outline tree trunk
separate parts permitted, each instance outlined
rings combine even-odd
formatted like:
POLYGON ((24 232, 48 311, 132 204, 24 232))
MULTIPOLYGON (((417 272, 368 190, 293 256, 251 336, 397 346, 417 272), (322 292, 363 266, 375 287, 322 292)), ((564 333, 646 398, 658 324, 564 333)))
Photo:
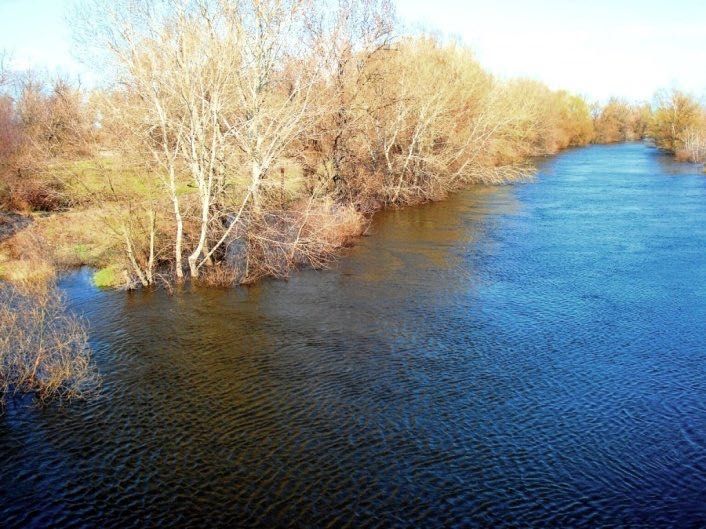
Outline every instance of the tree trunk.
POLYGON ((253 160, 251 168, 251 184, 253 191, 252 198, 254 211, 259 211, 260 206, 259 193, 259 186, 261 175, 262 170, 259 163, 253 160))
POLYGON ((183 281, 184 274, 183 273, 182 242, 183 238, 183 221, 180 213, 178 210, 178 206, 175 205, 175 216, 177 225, 175 247, 175 270, 178 282, 183 281))
POLYGON ((199 275, 199 265, 198 260, 204 251, 208 229, 210 201, 207 193, 203 194, 201 208, 202 206, 201 224, 199 242, 196 248, 188 258, 188 261, 191 277, 196 279, 199 275))

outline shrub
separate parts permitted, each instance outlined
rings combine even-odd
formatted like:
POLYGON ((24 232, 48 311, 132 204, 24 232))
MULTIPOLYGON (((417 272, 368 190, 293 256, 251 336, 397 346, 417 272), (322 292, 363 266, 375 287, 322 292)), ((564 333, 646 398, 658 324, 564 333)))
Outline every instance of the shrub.
POLYGON ((619 99, 611 98, 605 106, 596 108, 594 123, 595 134, 593 141, 600 144, 614 143, 624 141, 631 141, 645 139, 651 116, 651 111, 649 105, 635 105, 619 99))
POLYGON ((334 203, 330 198, 303 200, 287 211, 264 212, 251 219, 246 233, 239 234, 245 241, 243 251, 231 252, 231 256, 226 264, 236 271, 237 282, 251 283, 265 277, 287 277, 293 270, 305 266, 319 269, 328 266, 335 258, 339 249, 349 244, 352 238, 361 234, 364 228, 364 217, 351 206, 346 206, 334 203))
MULTIPOLYGON (((703 107, 692 97, 682 92, 675 90, 671 92, 658 94, 656 101, 656 108, 649 129, 649 133, 657 146, 673 153, 677 153, 685 148, 685 143, 690 136, 692 140, 699 135, 697 131, 706 130, 706 114, 703 107)), ((698 142, 692 142, 692 148, 697 146, 698 142)))
POLYGON ((59 184, 36 176, 19 176, 13 175, 6 178, 3 194, 0 198, 0 205, 9 210, 22 212, 37 211, 49 212, 63 209, 68 206, 68 202, 59 184))
POLYGON ((84 323, 78 318, 68 313, 63 298, 53 290, 42 293, 23 292, 6 284, 0 284, 0 408, 4 406, 8 396, 19 393, 30 393, 43 402, 55 398, 62 400, 85 397, 89 392, 96 389, 99 379, 93 366, 84 323))
POLYGON ((93 112, 84 100, 84 94, 61 78, 51 81, 44 80, 31 73, 15 74, 14 89, 0 94, 0 207, 20 211, 32 210, 51 211, 68 207, 68 201, 59 182, 47 170, 55 159, 89 155, 92 151, 96 136, 93 112))
POLYGON ((702 128, 688 128, 680 137, 680 146, 676 153, 677 158, 681 161, 686 161, 696 163, 702 163, 706 162, 706 126, 702 128))

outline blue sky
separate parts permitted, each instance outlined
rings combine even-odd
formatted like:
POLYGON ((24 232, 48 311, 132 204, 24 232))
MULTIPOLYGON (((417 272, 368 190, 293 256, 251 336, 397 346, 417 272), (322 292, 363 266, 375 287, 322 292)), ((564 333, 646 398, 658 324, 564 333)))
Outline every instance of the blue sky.
MULTIPOLYGON (((452 35, 470 46, 484 65, 499 76, 524 76, 542 80, 554 88, 566 88, 594 99, 606 99, 610 94, 637 100, 650 98, 658 88, 678 87, 702 96, 706 95, 706 0, 600 0, 582 1, 560 0, 398 0, 398 15, 410 29, 434 31, 452 35)), ((95 80, 88 68, 75 59, 66 10, 75 0, 0 0, 0 48, 11 52, 13 64, 19 68, 31 67, 79 75, 89 84, 95 80)))
POLYGON ((0 49, 10 53, 13 64, 21 68, 30 67, 75 73, 85 71, 72 55, 72 42, 71 33, 65 18, 69 2, 64 0, 0 0, 0 49))

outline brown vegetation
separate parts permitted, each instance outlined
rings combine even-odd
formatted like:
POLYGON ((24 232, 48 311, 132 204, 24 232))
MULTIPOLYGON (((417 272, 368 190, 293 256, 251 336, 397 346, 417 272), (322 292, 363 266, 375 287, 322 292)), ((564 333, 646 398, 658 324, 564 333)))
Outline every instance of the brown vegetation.
POLYGON ((591 141, 594 125, 589 106, 579 97, 527 80, 499 81, 483 70, 466 47, 431 37, 395 37, 395 16, 388 0, 342 0, 333 7, 322 0, 159 0, 138 3, 125 0, 108 4, 100 1, 83 3, 87 38, 117 74, 113 87, 87 94, 62 82, 40 83, 34 75, 17 76, 0 109, 4 148, 13 153, 3 167, 4 206, 16 210, 67 210, 35 222, 0 248, 0 259, 19 271, 21 261, 34 261, 36 271, 85 264, 105 269, 100 284, 149 285, 186 276, 215 284, 251 282, 265 276, 283 277, 299 266, 326 267, 338 249, 364 230, 366 220, 376 209, 438 199, 471 183, 502 183, 527 177, 529 158, 591 141), (90 4, 102 15, 93 18, 90 4))
POLYGON ((697 163, 706 163, 706 125, 702 125, 697 127, 692 127, 684 131, 681 135, 679 148, 675 154, 680 161, 685 161, 697 163))
POLYGON ((650 106, 645 104, 640 105, 628 103, 619 99, 611 98, 606 105, 594 109, 594 132, 593 142, 603 144, 629 141, 644 140, 648 134, 648 128, 652 118, 650 106))
POLYGON ((673 154, 680 160, 698 163, 706 163, 706 107, 693 97, 678 90, 658 92, 653 105, 643 104, 632 104, 613 98, 604 106, 594 106, 594 143, 610 143, 648 139, 653 140, 656 146, 673 154))
POLYGON ((61 181, 46 175, 46 171, 54 160, 89 156, 95 143, 94 138, 95 131, 92 115, 81 91, 60 77, 48 82, 30 73, 18 74, 5 82, 9 88, 0 97, 0 207, 18 211, 52 211, 68 207, 70 198, 65 194, 61 181))
POLYGON ((51 399, 70 399, 84 397, 87 393, 96 389, 99 381, 92 364, 85 329, 81 320, 67 312, 62 298, 54 292, 23 292, 14 287, 0 283, 0 413, 4 407, 8 398, 19 393, 30 393, 42 402, 51 399))
POLYGON ((656 107, 649 131, 657 146, 675 154, 682 160, 702 163, 706 162, 706 109, 694 98, 682 92, 676 90, 658 94, 655 106, 656 107))

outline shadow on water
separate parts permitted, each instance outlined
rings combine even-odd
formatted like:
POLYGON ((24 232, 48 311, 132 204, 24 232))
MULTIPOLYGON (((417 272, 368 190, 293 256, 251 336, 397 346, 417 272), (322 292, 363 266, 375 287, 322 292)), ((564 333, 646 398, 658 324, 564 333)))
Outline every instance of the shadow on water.
POLYGON ((706 178, 693 166, 678 164, 640 143, 575 149, 543 162, 537 182, 497 188, 477 187, 435 204, 379 214, 367 236, 331 272, 303 271, 287 282, 272 281, 232 291, 193 290, 171 297, 162 292, 129 294, 98 291, 89 286, 87 271, 67 277, 63 285, 73 305, 90 319, 93 348, 105 382, 102 398, 61 409, 12 408, 0 422, 0 510, 5 524, 18 527, 79 526, 420 527, 700 527, 706 524, 706 257, 706 178))

